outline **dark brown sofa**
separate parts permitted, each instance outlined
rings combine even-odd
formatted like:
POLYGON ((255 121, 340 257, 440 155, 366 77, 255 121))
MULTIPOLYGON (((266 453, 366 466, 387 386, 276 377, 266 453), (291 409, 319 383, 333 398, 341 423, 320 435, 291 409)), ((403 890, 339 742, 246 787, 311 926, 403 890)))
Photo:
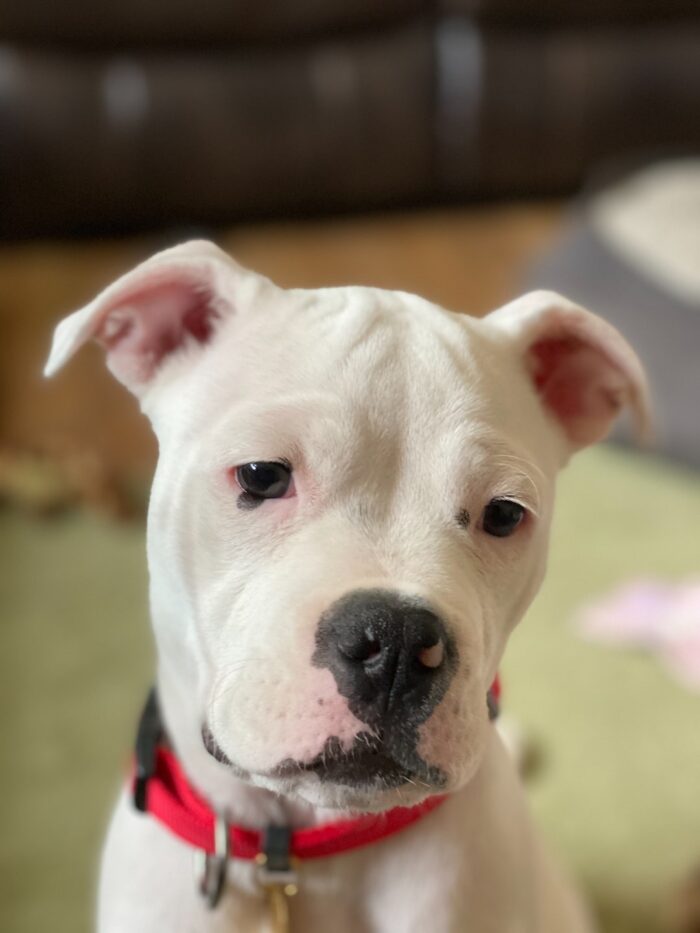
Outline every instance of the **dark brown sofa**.
POLYGON ((505 195, 538 195, 571 191, 600 159, 698 150, 700 143, 700 10, 695 0, 535 0, 351 0, 300 0, 270 4, 199 0, 110 0, 87 5, 81 0, 0 0, 0 237, 70 233, 99 233, 175 224, 215 224, 252 216, 366 208, 505 195))

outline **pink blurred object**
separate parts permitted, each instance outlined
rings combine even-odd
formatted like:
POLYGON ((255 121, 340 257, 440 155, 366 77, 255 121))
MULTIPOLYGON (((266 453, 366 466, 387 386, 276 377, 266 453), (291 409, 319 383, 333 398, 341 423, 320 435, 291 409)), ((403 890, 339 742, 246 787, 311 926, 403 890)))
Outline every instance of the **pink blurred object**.
POLYGON ((672 674, 686 686, 700 691, 700 578, 692 578, 676 584, 650 580, 641 580, 630 582, 601 600, 583 608, 575 618, 576 628, 587 638, 621 646, 640 647, 656 653, 672 674))

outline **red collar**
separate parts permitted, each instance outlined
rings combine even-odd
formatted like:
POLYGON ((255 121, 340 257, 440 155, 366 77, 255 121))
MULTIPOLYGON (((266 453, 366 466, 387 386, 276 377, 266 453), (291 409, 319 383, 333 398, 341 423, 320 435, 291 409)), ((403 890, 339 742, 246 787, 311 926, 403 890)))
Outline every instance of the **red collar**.
MULTIPOLYGON (((181 839, 196 848, 211 854, 215 852, 215 813, 191 787, 175 755, 160 746, 157 751, 155 771, 149 779, 145 805, 145 810, 181 839)), ((290 854, 301 860, 318 858, 340 854, 378 841, 403 830, 443 803, 446 796, 434 796, 413 807, 400 807, 378 814, 368 814, 292 831, 290 843, 290 854)), ((254 861, 263 851, 263 832, 229 823, 228 828, 228 852, 231 857, 254 861)))
MULTIPOLYGON (((132 794, 136 808, 153 816, 179 838, 201 851, 211 854, 217 851, 215 835, 217 815, 191 786, 175 755, 162 745, 163 733, 155 690, 152 689, 143 712, 137 736, 132 794)), ((287 853, 301 860, 336 855, 377 842, 403 830, 442 804, 447 797, 438 794, 413 807, 399 807, 377 814, 366 814, 289 832, 287 853)), ((226 850, 230 857, 255 861, 265 854, 265 832, 228 823, 226 828, 228 836, 226 850)), ((497 677, 487 695, 490 718, 498 716, 500 685, 497 677)))

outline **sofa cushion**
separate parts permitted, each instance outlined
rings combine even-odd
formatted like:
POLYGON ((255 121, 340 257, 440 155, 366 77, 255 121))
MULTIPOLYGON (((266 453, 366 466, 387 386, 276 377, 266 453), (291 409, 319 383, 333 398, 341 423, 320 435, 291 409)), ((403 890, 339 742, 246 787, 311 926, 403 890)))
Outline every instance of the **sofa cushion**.
POLYGON ((5 96, 0 92, 0 236, 124 230, 168 224, 229 222, 253 215, 294 211, 305 212, 383 204, 426 197, 432 184, 433 81, 433 44, 429 29, 411 28, 246 55, 209 52, 121 55, 85 54, 66 56, 42 51, 5 53, 0 69, 5 72, 5 96))

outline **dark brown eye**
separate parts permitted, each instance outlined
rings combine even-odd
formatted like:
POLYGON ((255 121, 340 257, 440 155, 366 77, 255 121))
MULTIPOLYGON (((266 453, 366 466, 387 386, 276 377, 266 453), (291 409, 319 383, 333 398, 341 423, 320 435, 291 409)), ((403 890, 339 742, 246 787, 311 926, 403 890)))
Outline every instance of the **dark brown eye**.
POLYGON ((281 498, 288 492, 291 482, 292 472, 289 464, 278 462, 256 461, 239 466, 236 470, 236 479, 242 490, 255 499, 264 499, 281 498))
POLYGON ((482 521, 482 529, 490 535, 497 537, 506 537, 512 534, 521 523, 526 513, 525 507, 514 501, 504 498, 495 498, 490 501, 484 511, 482 521))

